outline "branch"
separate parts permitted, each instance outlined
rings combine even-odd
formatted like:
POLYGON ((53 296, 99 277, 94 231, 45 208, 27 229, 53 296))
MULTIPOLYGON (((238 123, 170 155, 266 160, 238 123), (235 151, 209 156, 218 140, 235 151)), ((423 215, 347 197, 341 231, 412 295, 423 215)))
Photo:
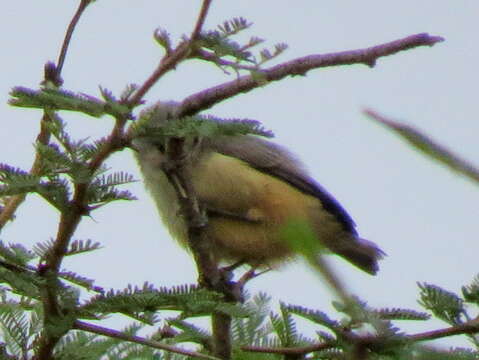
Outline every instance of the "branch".
POLYGON ((471 179, 477 183, 479 180, 479 169, 470 163, 464 160, 445 147, 436 142, 424 134, 412 127, 390 119, 370 109, 365 109, 364 113, 371 118, 379 122, 395 132, 405 140, 414 146, 418 150, 453 170, 471 179))
POLYGON ((469 334, 474 334, 479 333, 479 317, 463 324, 441 329, 435 330, 409 335, 406 337, 410 340, 415 342, 420 341, 427 341, 456 335, 469 334))
POLYGON ((201 32, 203 26, 210 6, 212 2, 212 0, 204 0, 202 4, 202 7, 199 15, 194 29, 190 37, 190 43, 192 43, 197 40, 201 32))
POLYGON ((270 348, 272 347, 249 346, 242 346, 241 350, 248 352, 269 353, 287 355, 304 355, 309 353, 329 349, 338 345, 334 343, 319 343, 317 344, 309 345, 309 346, 289 348, 283 347, 278 347, 270 348))
POLYGON ((216 312, 212 314, 211 323, 212 321, 213 347, 213 354, 217 357, 224 360, 231 359, 232 346, 231 341, 231 326, 232 320, 231 316, 220 312, 216 312))
MULTIPOLYGON (((73 199, 70 203, 70 211, 62 213, 56 239, 50 256, 47 260, 47 267, 57 274, 59 270, 63 259, 67 250, 68 244, 80 221, 82 216, 86 215, 91 210, 85 203, 88 188, 90 184, 89 182, 83 182, 74 184, 74 192, 73 199)), ((126 119, 117 117, 115 125, 99 153, 92 159, 88 165, 91 174, 94 174, 108 157, 115 152, 121 150, 126 146, 125 139, 123 135, 124 127, 126 119)))
MULTIPOLYGON (((242 65, 236 62, 227 60, 220 57, 211 52, 207 51, 203 49, 195 49, 194 54, 194 58, 206 61, 211 62, 219 66, 227 66, 231 67, 236 70, 258 71, 258 67, 255 65, 242 65)), ((222 69, 225 73, 229 74, 229 73, 222 69)))
MULTIPOLYGON (((413 342, 429 341, 451 336, 467 334, 474 334, 479 333, 479 317, 463 324, 446 328, 409 335, 405 335, 402 339, 413 342)), ((242 346, 241 349, 248 352, 271 353, 287 355, 305 355, 309 353, 336 347, 337 343, 331 342, 333 343, 319 343, 301 347, 293 347, 289 348, 283 347, 271 347, 249 346, 242 346)), ((355 343, 366 347, 378 345, 384 342, 384 338, 380 337, 368 336, 366 337, 348 335, 349 340, 355 343)))
POLYGON ((319 68, 334 66, 358 64, 364 64, 371 67, 374 66, 378 58, 395 54, 399 52, 422 46, 430 46, 445 40, 441 37, 437 36, 431 36, 425 32, 420 34, 412 35, 405 38, 367 48, 334 53, 311 55, 299 58, 262 70, 258 70, 255 74, 242 76, 232 81, 218 85, 187 97, 181 104, 181 110, 179 116, 185 116, 192 115, 209 108, 222 101, 242 93, 248 92, 256 88, 264 86, 264 82, 278 81, 288 76, 301 75, 305 75, 308 71, 319 68))
POLYGON ((173 50, 165 55, 158 66, 149 78, 144 82, 127 102, 131 106, 135 106, 141 103, 144 96, 156 83, 164 74, 173 69, 182 61, 187 58, 191 50, 194 46, 194 43, 199 36, 211 4, 212 0, 204 0, 194 29, 189 40, 184 40, 173 50))
MULTIPOLYGON (((43 293, 44 323, 55 321, 62 318, 61 307, 58 303, 57 290, 57 284, 56 280, 63 260, 67 251, 69 243, 81 220, 84 215, 88 214, 91 209, 87 207, 86 200, 87 192, 90 182, 83 182, 74 184, 74 194, 72 199, 69 204, 69 209, 61 213, 59 226, 54 244, 45 264, 42 268, 41 274, 46 280, 43 293)), ((107 158, 114 152, 122 149, 126 146, 125 139, 123 135, 126 118, 118 117, 116 120, 115 125, 99 153, 89 162, 88 166, 90 174, 94 174, 107 158)), ((43 333, 39 340, 38 358, 43 360, 50 359, 54 347, 63 334, 50 336, 48 333, 43 333)))
POLYGON ((93 0, 81 0, 76 12, 70 22, 66 32, 65 36, 59 56, 57 62, 56 68, 58 76, 59 76, 62 70, 71 40, 74 30, 80 19, 84 11, 87 7, 93 0))
MULTIPOLYGON (((61 86, 62 82, 61 78, 61 74, 68 49, 73 33, 80 18, 86 8, 93 0, 81 0, 78 8, 71 21, 67 29, 65 36, 58 58, 57 64, 46 63, 43 83, 46 83, 50 81, 56 86, 61 86)), ((0 213, 0 231, 13 217, 17 209, 26 198, 26 194, 19 194, 21 195, 12 196, 0 213)), ((36 140, 39 143, 44 144, 48 144, 50 137, 50 133, 46 126, 46 122, 49 122, 50 116, 45 111, 41 121, 41 128, 36 140)), ((30 171, 31 175, 36 175, 40 174, 42 166, 42 160, 40 154, 37 153, 30 171)))
POLYGON ((183 59, 187 57, 189 50, 189 42, 185 41, 187 42, 182 42, 172 51, 164 57, 163 57, 158 66, 150 76, 134 93, 132 97, 128 99, 127 104, 133 107, 140 104, 144 95, 152 88, 161 77, 169 71, 175 68, 183 59))
POLYGON ((161 343, 156 341, 133 335, 128 335, 119 331, 91 324, 77 320, 72 327, 77 330, 81 330, 100 335, 140 344, 145 345, 150 347, 175 353, 195 358, 210 360, 220 360, 218 358, 197 352, 184 349, 170 345, 161 343))

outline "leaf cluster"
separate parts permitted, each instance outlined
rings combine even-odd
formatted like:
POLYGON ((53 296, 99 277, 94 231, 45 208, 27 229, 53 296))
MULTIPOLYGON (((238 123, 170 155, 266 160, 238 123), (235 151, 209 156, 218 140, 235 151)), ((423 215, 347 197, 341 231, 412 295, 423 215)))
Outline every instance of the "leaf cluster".
POLYGON ((32 174, 24 170, 5 164, 0 164, 0 197, 32 193, 36 193, 57 209, 61 211, 67 211, 72 202, 72 190, 75 185, 82 184, 87 184, 87 204, 97 207, 116 200, 135 200, 134 196, 128 191, 118 189, 117 187, 134 181, 132 176, 123 172, 117 172, 106 175, 107 168, 103 167, 95 169, 89 164, 100 153, 105 145, 105 139, 99 140, 89 144, 86 139, 78 140, 73 140, 67 132, 65 122, 55 113, 49 113, 49 120, 45 122, 45 126, 54 138, 50 143, 37 142, 35 146, 41 162, 41 170, 36 174, 32 174))
MULTIPOLYGON (((419 303, 425 308, 431 311, 435 317, 453 326, 463 325, 478 317, 477 310, 479 306, 479 276, 476 276, 470 284, 462 287, 462 296, 451 291, 442 288, 436 285, 425 283, 418 283, 420 290, 420 298, 419 303), (475 314, 471 313, 474 308, 475 314)), ((477 348, 479 348, 479 341, 475 335, 468 335, 470 342, 477 348)))
POLYGON ((220 136, 247 135, 255 135, 265 137, 274 137, 273 133, 265 129, 259 121, 250 119, 226 119, 213 116, 206 116, 200 115, 177 118, 166 121, 162 121, 163 113, 162 104, 160 103, 143 112, 137 123, 133 125, 132 136, 144 138, 157 142, 164 142, 170 138, 214 138, 220 136))
MULTIPOLYGON (((228 74, 227 67, 232 69, 237 73, 243 70, 259 75, 263 64, 276 58, 284 52, 287 48, 286 43, 277 43, 272 50, 265 48, 259 51, 256 56, 251 50, 265 41, 257 36, 250 37, 247 41, 243 42, 232 39, 251 27, 252 23, 242 17, 237 17, 219 24, 216 29, 202 31, 194 42, 190 53, 189 58, 194 58, 210 62, 219 67, 228 74)), ((155 33, 155 38, 160 46, 164 48, 168 56, 173 50, 172 41, 169 34, 166 30, 160 28, 155 33)), ((183 36, 182 42, 188 42, 188 38, 183 36)))
MULTIPOLYGON (((12 89, 10 93, 11 97, 8 104, 19 107, 43 109, 53 111, 61 110, 79 112, 94 117, 100 117, 104 115, 110 115, 116 118, 117 117, 131 118, 131 110, 128 105, 123 105, 122 101, 118 101, 108 90, 100 88, 103 100, 84 94, 76 94, 67 90, 44 88, 40 90, 34 90, 20 86, 12 89)), ((130 88, 126 91, 133 91, 130 88)))

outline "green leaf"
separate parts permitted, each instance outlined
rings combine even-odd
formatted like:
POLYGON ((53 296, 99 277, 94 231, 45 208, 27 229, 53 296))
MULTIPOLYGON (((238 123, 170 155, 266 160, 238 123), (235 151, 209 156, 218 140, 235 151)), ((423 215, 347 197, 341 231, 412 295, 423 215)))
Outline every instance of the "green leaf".
POLYGON ((70 189, 70 185, 66 179, 55 178, 50 181, 41 183, 36 187, 35 191, 52 205, 59 210, 62 211, 69 207, 70 189))
POLYGON ((47 258, 51 252, 53 247, 55 243, 55 239, 50 239, 48 240, 43 242, 39 242, 34 245, 32 251, 42 260, 43 260, 47 258))
POLYGON ((104 175, 97 176, 90 185, 87 191, 87 199, 90 204, 103 204, 119 200, 136 200, 136 197, 131 194, 128 190, 117 190, 116 186, 136 182, 130 174, 123 172, 117 172, 106 176, 104 175))
POLYGON ((462 324, 461 315, 465 315, 464 302, 459 296, 452 292, 443 289, 435 285, 424 283, 418 283, 420 290, 420 298, 419 302, 421 306, 433 312, 434 315, 440 319, 452 325, 462 324))
POLYGON ((462 286, 462 293, 464 297, 464 299, 468 302, 474 303, 478 305, 479 305, 479 275, 477 275, 473 280, 471 284, 466 286, 462 286))
POLYGON ((425 134, 416 129, 411 126, 387 119, 371 111, 367 110, 365 113, 388 128, 393 131, 415 148, 417 150, 430 157, 434 160, 444 165, 450 169, 459 173, 471 179, 476 182, 479 182, 479 169, 468 162, 464 160, 454 153, 425 134))
MULTIPOLYGON (((94 97, 83 94, 77 94, 65 90, 49 89, 34 90, 23 87, 14 87, 10 93, 12 98, 9 101, 9 105, 27 108, 33 108, 53 110, 63 110, 81 112, 93 117, 99 117, 106 114, 114 116, 123 116, 129 118, 130 110, 127 106, 111 100, 104 102, 94 97)), ((103 95, 106 92, 102 90, 103 95)))
POLYGON ((19 308, 16 304, 10 303, 2 303, 0 306, 0 326, 2 338, 6 341, 7 347, 10 352, 19 358, 23 358, 28 354, 29 338, 29 321, 23 309, 19 308))
POLYGON ((166 53, 169 54, 172 50, 172 44, 170 34, 165 29, 159 28, 154 32, 154 37, 158 44, 164 48, 166 53))
POLYGON ((0 258, 2 258, 8 262, 14 264, 18 265, 22 267, 26 265, 30 261, 36 257, 34 253, 30 251, 20 244, 6 244, 0 241, 0 258))
POLYGON ((74 240, 74 241, 70 243, 69 247, 65 255, 68 256, 75 255, 100 249, 102 247, 100 243, 98 242, 94 242, 90 239, 89 239, 85 241, 83 240, 74 240))
POLYGON ((81 112, 94 117, 99 117, 105 114, 104 104, 100 100, 92 98, 88 99, 84 96, 75 94, 64 90, 56 90, 50 89, 34 90, 23 87, 14 87, 10 94, 13 98, 8 101, 10 105, 19 107, 45 109, 58 110, 67 110, 81 112))
POLYGON ((207 344, 211 342, 211 335, 208 331, 186 321, 178 319, 169 319, 167 321, 169 325, 177 328, 182 330, 179 334, 174 337, 174 343, 188 342, 192 342, 197 343, 201 345, 207 344))
POLYGON ((279 43, 275 45, 274 50, 273 52, 265 48, 266 49, 261 50, 260 55, 260 61, 256 63, 258 66, 263 64, 277 57, 283 53, 288 47, 289 46, 285 43, 279 43))
POLYGON ((145 283, 142 288, 130 286, 123 290, 111 290, 104 294, 95 296, 82 306, 82 310, 92 313, 101 314, 106 314, 118 312, 130 316, 135 317, 160 310, 165 310, 178 311, 182 312, 182 317, 199 316, 208 315, 215 311, 219 303, 221 298, 218 294, 191 286, 184 286, 169 288, 162 288, 156 289, 151 284, 145 283))
POLYGON ((60 277, 68 281, 84 288, 88 290, 102 293, 103 289, 94 285, 94 280, 82 276, 70 271, 63 271, 59 273, 59 277, 60 277))
POLYGON ((201 115, 184 117, 173 121, 166 121, 165 108, 169 104, 163 104, 159 103, 143 112, 139 120, 134 126, 134 137, 143 137, 150 138, 156 141, 170 137, 186 138, 189 137, 215 137, 224 135, 228 136, 233 135, 246 135, 251 134, 266 137, 274 137, 273 133, 265 129, 259 121, 248 119, 240 119, 236 118, 230 119, 225 119, 212 116, 205 116, 201 115))
POLYGON ((374 310, 374 311, 380 319, 387 320, 426 320, 430 319, 430 315, 426 313, 410 309, 394 308, 382 308, 384 309, 374 310))
POLYGON ((280 231, 281 238, 294 252, 302 255, 311 262, 315 264, 317 255, 320 251, 325 249, 318 240, 310 224, 302 220, 290 220, 288 224, 282 227, 280 231))
POLYGON ((272 334, 272 327, 265 321, 269 314, 269 303, 271 299, 266 293, 259 293, 251 299, 246 302, 245 306, 250 314, 251 315, 245 318, 243 317, 239 318, 233 317, 232 328, 232 334, 233 338, 238 344, 247 345, 258 345, 270 335, 272 334))
POLYGON ((309 309, 301 306, 295 305, 288 305, 287 308, 289 312, 295 314, 311 321, 314 323, 324 326, 328 328, 333 329, 340 327, 340 323, 335 320, 331 319, 327 314, 321 311, 309 309))
POLYGON ((299 334, 296 327, 296 323, 291 315, 287 305, 280 303, 280 315, 270 313, 270 320, 274 330, 280 341, 282 346, 287 347, 301 345, 303 340, 299 334))
POLYGON ((40 177, 36 175, 32 175, 25 171, 18 168, 15 168, 5 164, 0 164, 0 196, 7 196, 35 192, 40 182, 40 177))
POLYGON ((208 31, 202 33, 199 38, 195 43, 197 46, 206 49, 211 50, 214 54, 220 58, 227 56, 230 56, 234 58, 238 61, 244 61, 253 62, 253 58, 251 52, 247 51, 237 42, 230 39, 223 33, 219 31, 208 31))
POLYGON ((248 22, 248 20, 242 17, 236 17, 232 19, 224 22, 222 25, 218 25, 218 28, 225 38, 236 34, 251 27, 252 23, 248 22))
POLYGON ((10 264, 6 262, 0 261, 0 283, 4 283, 9 285, 11 289, 9 290, 13 293, 24 296, 37 299, 39 297, 39 293, 38 288, 45 282, 37 274, 31 271, 16 265, 10 264))

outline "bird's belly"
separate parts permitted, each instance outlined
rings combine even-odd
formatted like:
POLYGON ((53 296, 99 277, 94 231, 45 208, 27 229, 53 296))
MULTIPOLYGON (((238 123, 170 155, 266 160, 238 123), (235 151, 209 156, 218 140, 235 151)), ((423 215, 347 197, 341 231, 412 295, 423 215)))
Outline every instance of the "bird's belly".
POLYGON ((243 261, 255 265, 270 265, 288 256, 291 252, 285 242, 282 240, 280 235, 281 231, 280 226, 275 226, 262 223, 251 223, 222 218, 211 218, 205 231, 205 234, 219 260, 243 261))

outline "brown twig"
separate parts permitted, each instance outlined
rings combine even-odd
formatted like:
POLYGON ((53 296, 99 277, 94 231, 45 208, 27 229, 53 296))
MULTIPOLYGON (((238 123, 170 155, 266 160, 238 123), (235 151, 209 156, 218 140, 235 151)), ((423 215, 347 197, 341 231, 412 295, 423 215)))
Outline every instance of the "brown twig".
POLYGON ((164 57, 163 57, 158 66, 146 81, 136 90, 132 96, 127 102, 132 107, 137 105, 141 103, 144 96, 156 83, 161 77, 169 71, 175 68, 183 59, 187 57, 189 50, 189 42, 182 42, 177 47, 164 57))
MULTIPOLYGON (((74 184, 74 193, 72 201, 70 203, 70 211, 62 213, 56 239, 49 258, 47 262, 48 268, 56 273, 59 271, 61 264, 67 250, 68 244, 80 221, 82 216, 87 215, 90 210, 85 203, 87 190, 90 184, 85 182, 74 184)), ((126 146, 123 134, 124 125, 126 120, 122 118, 119 118, 103 146, 96 156, 92 159, 88 165, 91 175, 95 172, 111 154, 122 149, 126 146)))
MULTIPOLYGON (((471 334, 479 333, 479 317, 463 324, 446 328, 423 332, 409 335, 405 335, 403 339, 407 341, 416 342, 428 341, 456 335, 471 334)), ((334 343, 321 343, 300 347, 293 347, 289 348, 285 347, 272 347, 250 346, 244 346, 240 348, 244 351, 250 352, 273 353, 287 355, 305 355, 309 353, 336 347, 338 344, 334 343)), ((382 338, 370 336, 366 337, 356 336, 348 335, 351 341, 364 347, 374 346, 380 344, 383 340, 382 338)))
POLYGON ((174 346, 166 344, 161 343, 156 341, 133 335, 128 335, 119 331, 91 324, 77 320, 74 323, 73 328, 77 330, 81 330, 100 335, 140 344, 148 346, 153 348, 167 351, 195 358, 203 359, 208 360, 220 360, 218 358, 197 352, 184 349, 174 346))
MULTIPOLYGON (((70 22, 65 35, 56 65, 49 63, 45 66, 45 76, 44 83, 51 79, 57 86, 61 85, 61 74, 73 33, 80 18, 86 8, 91 2, 91 0, 81 0, 76 12, 70 22)), ((19 194, 21 195, 12 196, 0 213, 0 231, 13 217, 17 209, 26 198, 26 194, 19 194)), ((37 137, 37 143, 46 144, 50 141, 50 133, 45 124, 50 120, 50 115, 45 111, 41 121, 41 127, 39 135, 37 137)), ((42 161, 40 154, 37 153, 30 171, 31 175, 36 175, 40 174, 42 161)))
POLYGON ((204 24, 207 15, 212 2, 212 0, 204 0, 197 20, 193 31, 190 37, 190 43, 192 43, 197 40, 200 34, 204 24))
POLYGON ((159 65, 145 82, 139 87, 128 101, 131 106, 135 106, 141 103, 144 96, 156 83, 162 76, 171 70, 176 68, 177 65, 188 56, 191 50, 194 46, 194 43, 199 36, 208 12, 210 6, 213 0, 204 0, 194 29, 189 39, 187 39, 182 42, 173 50, 165 55, 161 60, 159 65))
MULTIPOLYGON (((56 238, 53 247, 42 268, 41 275, 48 280, 45 286, 43 296, 44 318, 44 322, 48 323, 54 320, 62 317, 57 297, 57 285, 56 280, 63 260, 67 251, 69 243, 81 220, 82 216, 86 215, 91 210, 87 207, 86 198, 89 183, 78 183, 74 185, 74 193, 73 198, 70 202, 68 211, 62 212, 56 238)), ((92 159, 88 165, 91 175, 100 167, 106 158, 114 152, 124 148, 125 146, 123 135, 123 130, 126 119, 118 118, 114 128, 101 149, 97 155, 92 159)), ((51 337, 48 333, 44 333, 39 340, 37 359, 45 360, 50 359, 54 347, 63 334, 56 334, 51 337)))
POLYGON ((203 49, 195 49, 193 56, 194 58, 206 61, 211 62, 219 66, 227 66, 231 67, 236 70, 258 71, 258 67, 251 65, 241 65, 236 62, 227 60, 220 57, 211 52, 207 51, 203 49))
POLYGON ((410 340, 415 342, 424 341, 428 341, 437 339, 456 335, 469 334, 474 334, 479 333, 479 317, 463 324, 441 329, 434 330, 415 334, 409 335, 406 337, 410 340))
POLYGON ((337 346, 337 344, 331 343, 320 343, 307 346, 290 348, 282 347, 274 347, 248 346, 242 346, 241 349, 248 352, 269 353, 288 355, 304 355, 309 353, 328 349, 337 346))
MULTIPOLYGON (((62 315, 60 307, 57 297, 57 279, 60 268, 68 248, 69 243, 81 220, 82 216, 86 215, 91 210, 87 207, 86 200, 87 191, 90 184, 83 182, 74 184, 74 192, 73 199, 70 201, 68 210, 61 213, 59 226, 54 244, 46 260, 45 265, 41 266, 42 271, 41 274, 47 281, 43 290, 44 323, 48 324, 57 321, 61 321, 62 315)), ((114 152, 124 148, 123 130, 126 120, 123 118, 117 118, 114 128, 101 149, 97 155, 92 159, 88 165, 91 175, 100 167, 106 158, 114 152)), ((46 360, 51 358, 52 351, 62 335, 57 331, 52 335, 47 332, 43 333, 39 340, 38 350, 36 359, 46 360)), ((69 330, 66 327, 65 332, 69 330)))
MULTIPOLYGON (((26 198, 26 194, 21 194, 10 197, 6 203, 4 208, 0 212, 0 232, 5 225, 13 218, 16 211, 21 204, 26 198)), ((48 144, 50 137, 50 132, 47 127, 47 124, 50 120, 50 114, 45 111, 42 117, 40 124, 40 131, 37 137, 36 142, 42 144, 48 144)), ((41 173, 42 165, 42 159, 40 153, 37 152, 32 166, 29 174, 38 175, 41 173)))
POLYGON ((299 58, 262 70, 258 70, 255 75, 245 75, 226 83, 221 84, 192 95, 182 101, 179 116, 193 115, 214 105, 226 99, 252 90, 259 87, 264 86, 265 82, 277 81, 289 76, 300 75, 304 75, 309 71, 313 69, 335 66, 358 64, 364 64, 371 67, 374 66, 378 58, 395 54, 402 51, 422 46, 431 46, 444 40, 441 36, 432 36, 426 33, 421 33, 390 42, 368 48, 325 54, 311 55, 299 58))
POLYGON ((58 74, 60 74, 62 70, 71 40, 72 36, 77 25, 84 11, 93 0, 81 0, 77 10, 71 20, 67 29, 61 49, 57 62, 56 69, 58 74))

